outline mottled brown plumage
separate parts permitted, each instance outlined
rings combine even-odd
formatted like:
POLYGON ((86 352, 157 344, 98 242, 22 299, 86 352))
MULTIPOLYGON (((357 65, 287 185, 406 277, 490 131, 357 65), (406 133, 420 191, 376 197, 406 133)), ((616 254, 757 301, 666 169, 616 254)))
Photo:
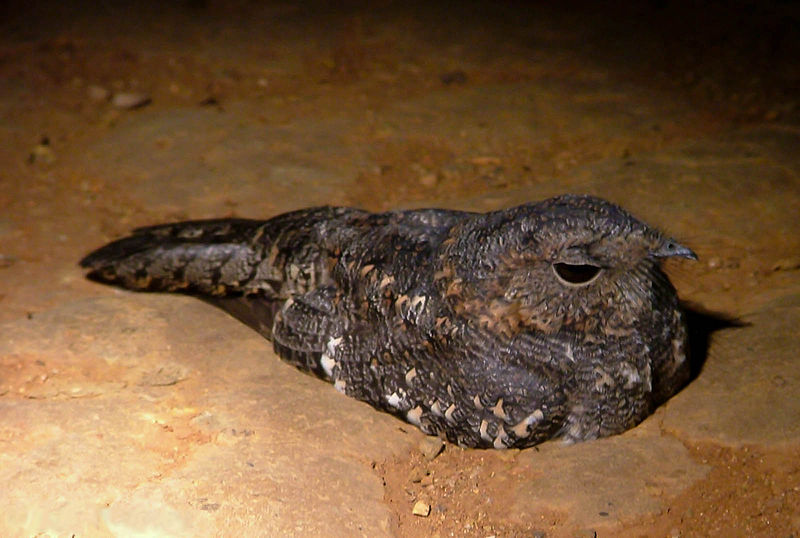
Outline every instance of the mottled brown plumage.
POLYGON ((176 223, 139 229, 134 234, 104 246, 81 260, 92 279, 136 290, 182 292, 198 295, 232 313, 273 341, 277 353, 287 361, 332 382, 339 391, 401 417, 425 431, 469 447, 526 447, 557 436, 576 441, 611 435, 633 427, 679 389, 688 377, 685 325, 674 288, 659 267, 661 259, 675 256, 695 259, 694 253, 610 203, 590 196, 565 196, 485 214, 432 209, 374 214, 354 209, 325 207, 296 211, 264 221, 233 219, 176 223))

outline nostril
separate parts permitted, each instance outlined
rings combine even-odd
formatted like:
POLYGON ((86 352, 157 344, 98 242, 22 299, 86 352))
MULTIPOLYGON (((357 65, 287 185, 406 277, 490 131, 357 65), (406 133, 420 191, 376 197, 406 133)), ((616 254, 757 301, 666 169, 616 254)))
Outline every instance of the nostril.
POLYGON ((660 247, 651 254, 657 257, 682 257, 695 260, 697 258, 694 252, 690 249, 673 240, 665 240, 660 246, 660 247))

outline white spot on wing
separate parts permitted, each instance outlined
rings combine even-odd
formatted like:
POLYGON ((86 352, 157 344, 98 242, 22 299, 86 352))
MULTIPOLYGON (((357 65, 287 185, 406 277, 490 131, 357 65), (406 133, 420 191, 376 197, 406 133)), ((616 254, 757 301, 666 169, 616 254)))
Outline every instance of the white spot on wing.
POLYGON ((445 419, 452 424, 456 423, 455 422, 452 416, 456 409, 456 408, 455 404, 451 404, 447 409, 444 414, 445 419))
POLYGON ((335 354, 336 349, 342 341, 344 337, 335 337, 337 338, 332 337, 328 340, 327 345, 328 354, 332 356, 335 354))
POLYGON ((387 397, 387 403, 392 407, 397 408, 399 409, 401 401, 401 400, 397 392, 393 392, 390 396, 387 397))
POLYGON ((333 375, 333 369, 337 364, 335 360, 334 360, 326 354, 322 354, 320 358, 320 364, 325 373, 330 377, 334 376, 333 375))
POLYGON ((438 417, 442 417, 443 415, 438 399, 431 405, 430 409, 433 414, 438 417))
POLYGON ((488 442, 494 441, 488 433, 488 421, 482 419, 479 429, 479 433, 482 439, 488 442))
POLYGON ((521 439, 527 437, 529 434, 529 427, 543 420, 544 416, 541 409, 537 409, 513 427, 512 430, 516 437, 521 439))
POLYGON ((398 314, 402 314, 403 307, 409 300, 408 296, 404 295, 401 295, 396 299, 395 304, 395 310, 398 314))
POLYGON ((494 440, 493 445, 495 449, 504 449, 508 447, 506 443, 508 439, 507 435, 504 429, 502 423, 498 429, 498 433, 494 440))
POLYGON ((415 368, 411 368, 405 375, 406 384, 407 383, 411 383, 411 382, 417 375, 415 368))
POLYGON ((346 394, 345 389, 346 391, 346 382, 345 380, 337 379, 334 383, 334 388, 343 394, 346 394))
POLYGON ((626 362, 620 363, 619 369, 620 373, 624 376, 626 380, 624 388, 629 390, 635 387, 641 383, 641 378, 638 371, 636 370, 634 366, 626 362))
POLYGON ((595 386, 596 390, 601 391, 607 388, 614 387, 615 383, 614 379, 602 368, 598 366, 593 369, 593 373, 594 373, 596 377, 595 382, 595 386))
POLYGON ((503 398, 499 398, 496 403, 495 406, 490 408, 494 415, 499 418, 504 420, 508 418, 503 408, 503 398))
POLYGON ((419 405, 407 412, 406 417, 407 421, 412 424, 419 427, 421 424, 422 409, 419 405))

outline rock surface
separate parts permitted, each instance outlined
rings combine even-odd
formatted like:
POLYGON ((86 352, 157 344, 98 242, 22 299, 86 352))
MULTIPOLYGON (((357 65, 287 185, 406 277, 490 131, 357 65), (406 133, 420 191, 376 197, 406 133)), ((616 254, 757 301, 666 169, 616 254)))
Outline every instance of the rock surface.
POLYGON ((796 329, 800 326, 800 295, 793 295, 769 304, 763 310, 742 318, 747 326, 718 333, 713 339, 709 357, 701 374, 695 381, 671 401, 664 414, 663 427, 678 437, 690 442, 708 442, 733 446, 758 445, 771 447, 785 445, 797 446, 800 442, 800 402, 796 396, 800 393, 800 370, 798 366, 796 329), (698 405, 702 400, 715 402, 714 406, 698 405))
POLYGON ((12 336, 0 344, 4 372, 16 372, 15 376, 4 375, 4 397, 0 402, 0 419, 5 440, 2 469, 5 528, 27 535, 47 530, 58 535, 180 535, 244 533, 257 521, 260 531, 272 535, 299 533, 338 536, 387 536, 391 527, 390 511, 382 504, 383 489, 370 464, 407 452, 423 434, 402 432, 397 421, 341 395, 278 360, 264 339, 217 310, 188 298, 123 294, 119 297, 77 301, 34 317, 5 323, 0 332, 12 336), (34 504, 19 492, 33 489, 46 493, 43 501, 34 504))
POLYGON ((458 18, 445 5, 427 4, 418 11, 390 3, 369 11, 349 4, 338 11, 310 4, 188 2, 154 9, 145 4, 97 10, 89 3, 41 2, 8 10, 0 26, 0 481, 0 536, 23 536, 662 536, 799 535, 800 519, 800 363, 796 356, 800 306, 800 123, 795 95, 796 60, 795 9, 781 2, 781 16, 750 9, 745 22, 675 3, 639 13, 649 25, 631 19, 633 11, 563 10, 466 3, 458 18), (680 295, 693 309, 723 314, 696 317, 696 375, 687 387, 638 427, 620 436, 569 447, 555 441, 527 451, 470 451, 428 440, 415 429, 281 363, 265 340, 228 316, 191 297, 126 294, 85 281, 76 263, 85 252, 136 227, 175 219, 223 216, 264 217, 311 204, 347 204, 379 209, 432 205, 484 211, 565 192, 585 192, 611 199, 693 247, 701 261, 667 266, 680 295), (153 97, 147 107, 122 111, 92 96, 92 87, 153 97), (44 139, 56 159, 30 159, 31 148, 44 139), (717 36, 721 43, 707 59, 691 47, 717 36), (691 21, 710 34, 694 35, 691 21), (752 51, 773 52, 768 62, 752 51))

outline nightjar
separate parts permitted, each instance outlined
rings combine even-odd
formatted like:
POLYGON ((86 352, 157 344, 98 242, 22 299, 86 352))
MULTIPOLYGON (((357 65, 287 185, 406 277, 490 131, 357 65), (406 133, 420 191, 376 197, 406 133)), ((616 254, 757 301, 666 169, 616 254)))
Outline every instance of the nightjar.
POLYGON ((287 361, 332 383, 338 390, 462 446, 488 448, 527 447, 558 436, 574 442, 616 434, 633 427, 682 387, 689 377, 686 325, 673 287, 659 265, 667 257, 697 258, 692 251, 608 202, 591 196, 566 195, 485 214, 438 209, 395 211, 377 214, 351 208, 321 207, 290 212, 267 220, 225 219, 183 222, 142 228, 89 254, 81 262, 91 279, 141 291, 181 292, 200 296, 235 316, 272 340, 277 354, 287 361))

